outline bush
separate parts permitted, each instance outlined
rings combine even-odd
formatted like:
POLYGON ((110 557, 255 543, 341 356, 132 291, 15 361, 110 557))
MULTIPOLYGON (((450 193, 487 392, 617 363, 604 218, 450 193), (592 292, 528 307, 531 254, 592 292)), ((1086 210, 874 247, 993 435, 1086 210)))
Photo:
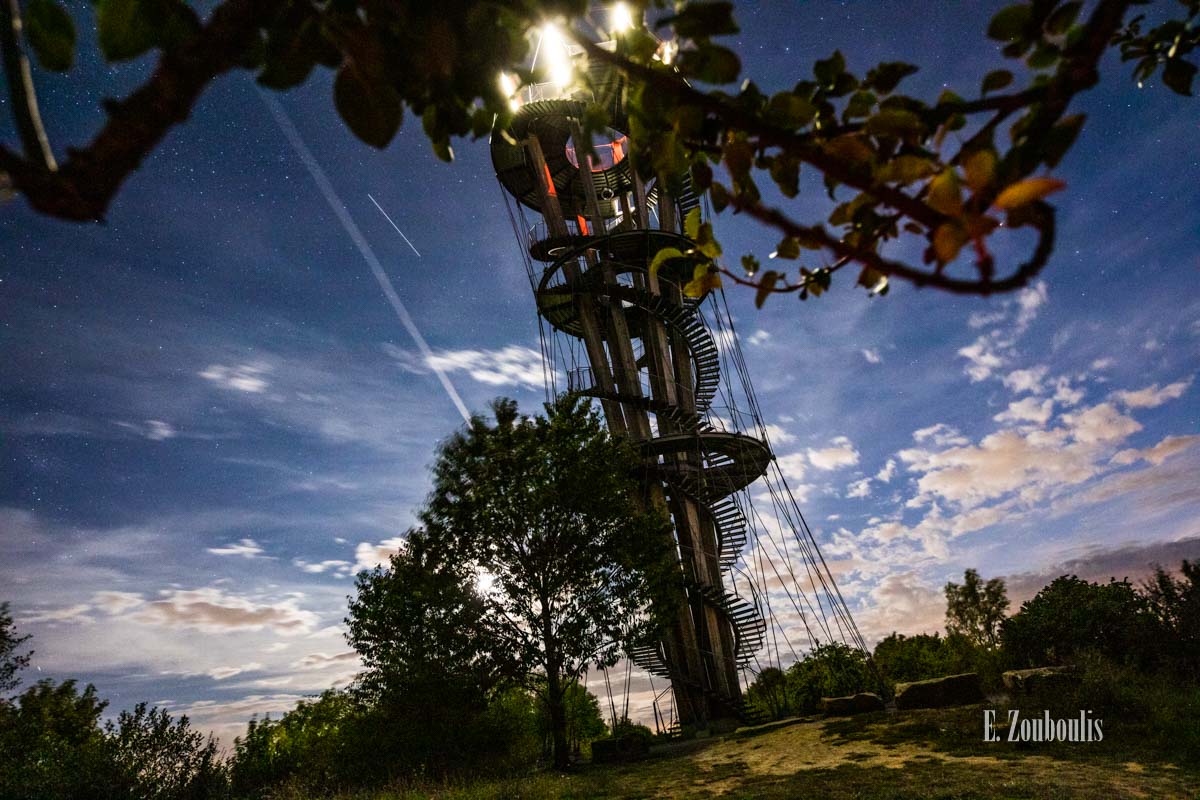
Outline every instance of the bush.
POLYGON ((798 661, 787 670, 786 691, 793 713, 810 714, 818 712, 820 698, 850 695, 875 689, 877 682, 871 673, 866 657, 861 651, 840 643, 816 646, 802 661, 798 661))
POLYGON ((1194 682, 1181 682, 1168 673, 1150 673, 1092 651, 1078 654, 1079 678, 1075 685, 1067 687, 1059 685, 1035 691, 1019 705, 1025 715, 1040 715, 1047 709, 1054 718, 1077 717, 1081 710, 1093 712, 1093 716, 1103 720, 1105 739, 1120 742, 1137 742, 1161 754, 1200 764, 1200 689, 1194 682))
POLYGON ((1081 653, 1094 652, 1113 660, 1149 667, 1155 660, 1157 626, 1145 598, 1127 581, 1112 580, 1107 584, 1090 583, 1073 576, 1056 579, 1023 605, 1017 614, 1005 621, 1002 631, 1003 648, 1014 667, 1070 664, 1081 653))
POLYGON ((893 691, 896 683, 919 681, 969 672, 978 673, 984 691, 996 691, 1000 688, 1005 659, 1001 650, 987 648, 976 644, 961 634, 953 634, 943 637, 938 634, 924 634, 909 636, 894 633, 879 642, 875 649, 873 659, 884 680, 893 691))
POLYGON ((107 705, 90 684, 80 691, 73 680, 58 684, 44 679, 25 691, 14 703, 0 702, 0 800, 108 800, 113 797, 134 800, 213 800, 227 796, 226 774, 213 741, 192 730, 186 717, 175 719, 162 710, 141 704, 132 712, 122 712, 116 722, 101 727, 100 718, 107 705))

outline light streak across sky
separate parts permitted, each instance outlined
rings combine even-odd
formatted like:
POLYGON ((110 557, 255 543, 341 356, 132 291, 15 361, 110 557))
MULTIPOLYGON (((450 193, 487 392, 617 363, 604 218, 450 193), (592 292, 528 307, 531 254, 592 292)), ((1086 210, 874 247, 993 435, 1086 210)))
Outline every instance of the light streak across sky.
POLYGON ((433 371, 464 420, 469 423, 471 415, 448 375, 439 366, 432 350, 404 304, 374 251, 357 225, 321 167, 278 100, 265 92, 260 92, 276 122, 317 185, 327 203, 365 260, 388 302, 415 343, 424 361, 433 371))

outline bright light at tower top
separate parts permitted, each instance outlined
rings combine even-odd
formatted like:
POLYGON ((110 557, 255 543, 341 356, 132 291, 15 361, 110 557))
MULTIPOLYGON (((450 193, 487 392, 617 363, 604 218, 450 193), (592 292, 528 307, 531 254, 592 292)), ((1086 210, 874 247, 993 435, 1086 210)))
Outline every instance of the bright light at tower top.
POLYGON ((609 22, 612 33, 623 33, 633 28, 635 24, 632 12, 628 5, 623 2, 617 2, 610 9, 609 22))
POLYGON ((551 81, 561 88, 565 87, 571 83, 572 77, 572 63, 565 39, 557 26, 553 23, 548 23, 542 28, 541 52, 546 60, 549 74, 551 81))

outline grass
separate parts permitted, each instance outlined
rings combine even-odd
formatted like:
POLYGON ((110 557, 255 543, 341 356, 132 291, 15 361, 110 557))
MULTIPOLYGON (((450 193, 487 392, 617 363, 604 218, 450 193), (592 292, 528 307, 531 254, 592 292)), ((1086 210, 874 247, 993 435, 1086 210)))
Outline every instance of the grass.
POLYGON ((842 719, 809 719, 739 731, 721 738, 673 743, 658 748, 648 760, 620 766, 585 767, 566 775, 542 773, 523 778, 476 782, 464 785, 398 789, 355 796, 353 800, 559 800, 593 798, 763 799, 894 800, 906 799, 987 800, 994 798, 1066 799, 1180 798, 1200 800, 1200 763, 1176 763, 1146 744, 1136 728, 1113 727, 1102 743, 1038 745, 982 742, 982 706, 957 709, 880 713, 842 719))

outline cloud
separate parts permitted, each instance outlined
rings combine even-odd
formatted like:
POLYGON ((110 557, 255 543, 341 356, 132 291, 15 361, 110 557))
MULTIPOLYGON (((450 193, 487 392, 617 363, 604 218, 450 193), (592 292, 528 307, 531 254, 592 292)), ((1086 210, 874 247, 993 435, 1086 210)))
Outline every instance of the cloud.
POLYGON ((800 481, 804 479, 806 472, 806 466, 807 462, 803 452, 798 452, 787 455, 778 457, 777 462, 778 467, 785 477, 796 481, 800 481))
POLYGON ((1031 597, 1056 578, 1065 575, 1075 575, 1082 579, 1095 582, 1105 582, 1112 578, 1123 579, 1128 578, 1135 582, 1150 576, 1156 566, 1162 566, 1169 571, 1175 571, 1183 560, 1195 560, 1200 558, 1200 537, 1193 536, 1171 541, 1120 544, 1115 546, 1087 546, 1062 560, 1057 560, 1032 571, 1005 576, 1009 596, 1015 607, 1031 597))
POLYGON ((1140 460, 1145 461, 1156 466, 1162 464, 1167 458, 1190 449, 1200 443, 1200 435, 1188 435, 1176 436, 1172 435, 1165 438, 1150 448, 1139 449, 1125 449, 1115 454, 1112 460, 1114 464, 1123 465, 1133 464, 1140 460))
POLYGON ((1084 399, 1085 393, 1083 389, 1076 388, 1072 388, 1068 377, 1062 376, 1055 379, 1055 392, 1053 396, 1054 401, 1065 407, 1075 406, 1084 399))
POLYGON ((1036 394, 1042 392, 1042 383, 1048 371, 1046 366, 1037 366, 1029 369, 1020 369, 1009 372, 1002 380, 1004 386, 1016 394, 1029 393, 1036 394))
POLYGON ((771 334, 767 330, 758 329, 746 339, 748 343, 753 346, 759 346, 765 343, 771 338, 771 334))
POLYGON ((955 428, 941 422, 931 426, 914 431, 913 438, 916 442, 920 443, 928 441, 937 446, 964 445, 969 441, 955 428))
POLYGON ((897 465, 895 459, 888 459, 888 460, 882 469, 876 474, 875 479, 881 482, 886 483, 890 482, 895 473, 897 465))
POLYGON ((871 479, 868 477, 851 483, 847 488, 846 498, 864 498, 870 496, 870 487, 871 479))
POLYGON ((264 392, 270 385, 264 376, 270 371, 270 367, 262 363, 252 363, 233 366, 226 366, 218 364, 213 364, 197 374, 222 388, 229 390, 256 394, 264 392))
POLYGON ((172 425, 164 421, 155 419, 147 419, 142 424, 127 422, 115 422, 118 426, 133 431, 137 434, 151 441, 164 441, 177 436, 178 432, 172 425))
POLYGON ((830 447, 820 449, 808 448, 807 453, 808 461, 814 467, 820 470, 828 471, 854 465, 859 462, 859 454, 848 437, 839 436, 832 439, 830 447))
POLYGON ((1191 385, 1193 378, 1183 381, 1179 381, 1165 386, 1160 389, 1157 383, 1136 391, 1118 391, 1113 393, 1112 397, 1127 408, 1152 408, 1157 407, 1168 401, 1181 397, 1191 385))
POLYGON ((447 373, 457 371, 464 372, 475 381, 491 386, 542 386, 544 379, 542 354, 537 350, 519 345, 509 345, 497 350, 469 349, 441 351, 427 358, 424 363, 427 367, 447 373))
POLYGON ((214 680, 224 680, 234 676, 248 672, 260 671, 265 667, 257 661, 240 666, 220 667, 209 670, 206 674, 214 680))
POLYGON ((47 609, 20 614, 20 621, 27 624, 46 623, 57 623, 62 622, 67 623, 90 624, 96 621, 87 614, 93 609, 89 604, 78 604, 55 609, 47 609))
POLYGON ((882 358, 877 349, 865 348, 860 351, 866 361, 871 364, 878 364, 882 363, 882 358))
POLYGON ((938 632, 943 629, 946 605, 944 594, 940 589, 929 586, 913 571, 887 575, 870 592, 866 610, 855 615, 859 624, 868 640, 878 641, 892 632, 907 634, 938 632))
POLYGON ((294 597, 274 602, 259 602, 243 597, 227 593, 217 587, 191 590, 166 590, 162 599, 146 602, 131 618, 138 622, 172 628, 196 629, 213 632, 223 632, 270 629, 284 635, 296 635, 310 632, 318 622, 317 614, 298 607, 294 597))
POLYGON ((355 553, 356 562, 354 566, 354 571, 370 570, 382 565, 386 565, 393 554, 398 553, 405 543, 405 539, 401 537, 394 537, 382 541, 377 544, 362 542, 357 545, 355 553))
POLYGON ((789 432, 781 426, 768 423, 765 427, 768 438, 773 445, 787 444, 795 441, 796 436, 789 432))
POLYGON ((1115 407, 1108 403, 1102 403, 1077 413, 1063 414, 1061 418, 1077 441, 1085 444, 1106 443, 1123 439, 1142 429, 1142 425, 1130 417, 1122 415, 1115 407))
POLYGON ((967 359, 969 363, 964 369, 972 382, 980 382, 991 376, 993 372, 1003 366, 1005 361, 998 351, 996 331, 979 336, 975 342, 956 351, 959 356, 967 359))
POLYGON ((110 615, 118 615, 145 603, 143 596, 138 593, 115 591, 102 591, 94 593, 91 601, 94 606, 110 615))
POLYGON ((1109 368, 1115 364, 1115 359, 1107 357, 1105 358, 1101 358, 1094 360, 1091 364, 1091 369, 1094 371, 1101 371, 1109 368))
POLYGON ((995 421, 1003 423, 1008 422, 1018 423, 1023 422, 1031 422, 1042 426, 1051 418, 1052 414, 1054 401, 1050 399, 1040 400, 1034 397, 1026 397, 1021 400, 1010 403, 1007 410, 992 417, 995 421))
POLYGON ((307 573, 314 574, 320 574, 329 571, 338 577, 348 577, 354 573, 352 569, 355 565, 348 561, 342 560, 326 560, 318 562, 309 562, 298 558, 293 560, 293 564, 307 573))
POLYGON ((1043 281, 1039 281, 1034 285, 1023 289, 1017 294, 1016 301, 1018 309, 1015 323, 1019 332, 1023 332, 1031 323, 1036 316, 1040 308, 1048 302, 1047 284, 1043 281))
POLYGON ((207 552, 215 555, 226 556, 238 556, 249 559, 263 557, 264 549, 252 539, 246 538, 235 544, 229 544, 223 547, 210 548, 206 548, 207 552))
POLYGON ((297 660, 291 664, 291 669, 304 670, 310 670, 321 669, 333 665, 358 664, 359 656, 356 651, 351 650, 331 655, 321 652, 309 654, 297 660))

